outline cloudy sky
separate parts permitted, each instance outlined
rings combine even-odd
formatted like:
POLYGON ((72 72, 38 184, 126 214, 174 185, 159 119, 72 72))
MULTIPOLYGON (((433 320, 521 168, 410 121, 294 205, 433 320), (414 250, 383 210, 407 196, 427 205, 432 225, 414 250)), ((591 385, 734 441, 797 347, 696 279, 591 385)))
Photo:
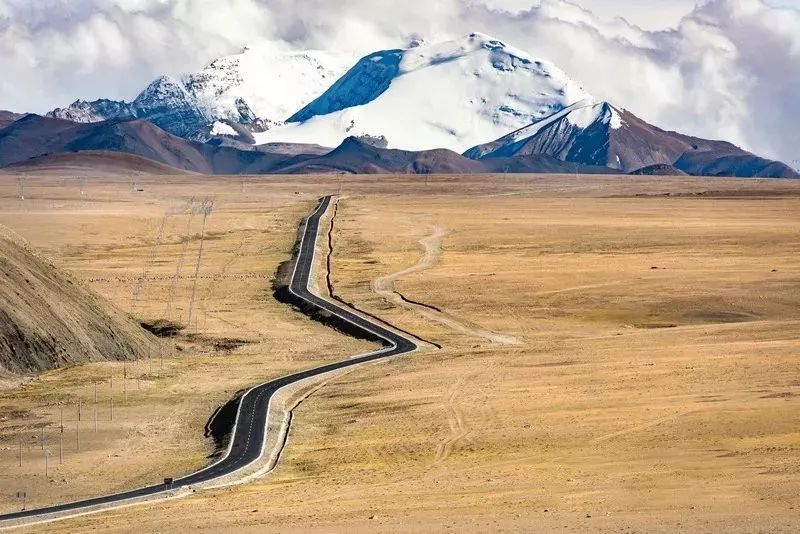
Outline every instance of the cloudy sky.
POLYGON ((237 51, 247 43, 268 42, 280 49, 316 48, 365 52, 403 45, 413 35, 432 41, 480 30, 556 63, 598 97, 607 99, 662 127, 706 137, 725 138, 754 151, 789 162, 800 160, 800 97, 800 0, 551 0, 0 0, 0 109, 43 112, 81 98, 132 98, 157 74, 175 74, 199 68, 215 57, 237 51))

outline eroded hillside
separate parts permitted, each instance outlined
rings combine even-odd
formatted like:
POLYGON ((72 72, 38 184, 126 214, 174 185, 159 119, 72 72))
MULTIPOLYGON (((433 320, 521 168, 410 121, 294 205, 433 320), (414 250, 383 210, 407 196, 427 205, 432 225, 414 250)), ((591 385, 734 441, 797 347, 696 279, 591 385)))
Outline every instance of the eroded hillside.
POLYGON ((39 372, 85 361, 114 360, 131 360, 146 355, 151 340, 150 335, 134 321, 38 255, 24 243, 11 237, 0 227, 0 370, 18 374, 39 372))

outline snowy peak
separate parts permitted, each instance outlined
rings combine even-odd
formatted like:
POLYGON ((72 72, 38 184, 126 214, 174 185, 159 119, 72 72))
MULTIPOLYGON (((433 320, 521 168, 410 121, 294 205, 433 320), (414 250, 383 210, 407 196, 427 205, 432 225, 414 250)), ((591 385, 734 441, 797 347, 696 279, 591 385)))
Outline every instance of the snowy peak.
POLYGON ((599 102, 577 108, 565 115, 568 121, 576 127, 584 129, 593 124, 606 125, 612 129, 619 129, 623 124, 620 111, 607 102, 599 102))
POLYGON ((536 58, 501 41, 479 33, 472 33, 460 39, 436 43, 417 42, 409 48, 376 52, 363 58, 323 94, 289 119, 290 125, 256 137, 259 142, 279 140, 337 145, 348 135, 385 135, 391 147, 413 150, 440 147, 461 151, 475 144, 493 139, 557 112, 579 100, 591 99, 590 95, 552 63, 536 58))
POLYGON ((191 96, 180 81, 170 76, 161 76, 149 84, 137 97, 133 102, 134 106, 141 107, 145 109, 149 106, 168 104, 173 101, 186 101, 191 100, 191 96))
MULTIPOLYGON (((480 63, 488 63, 495 71, 504 72, 525 71, 539 77, 551 79, 550 87, 555 91, 564 91, 565 97, 569 100, 588 97, 586 93, 562 71, 550 62, 535 58, 529 54, 504 42, 481 33, 473 32, 461 39, 428 45, 419 45, 405 50, 400 68, 400 74, 406 74, 433 66, 472 57, 477 58, 480 63)), ((481 67, 482 65, 473 63, 472 66, 481 67)))
POLYGON ((93 102, 77 101, 70 106, 52 111, 48 116, 86 123, 114 119, 145 118, 176 135, 204 140, 209 136, 216 121, 247 125, 251 131, 260 131, 282 125, 288 117, 319 95, 350 67, 355 58, 350 54, 336 54, 318 51, 298 52, 280 52, 266 47, 248 47, 240 53, 216 59, 199 71, 179 77, 161 76, 149 84, 131 103, 107 100, 98 100, 93 102))
POLYGON ((596 120, 598 114, 597 103, 590 99, 584 99, 562 109, 545 118, 538 120, 533 123, 508 134, 494 141, 473 147, 463 154, 468 157, 479 159, 486 157, 503 157, 517 155, 524 147, 526 141, 535 136, 549 126, 566 118, 569 124, 583 123, 587 125, 596 120))
MULTIPOLYGON (((581 101, 561 111, 491 142, 473 147, 464 154, 468 157, 482 160, 537 155, 547 156, 571 163, 606 167, 627 173, 654 166, 674 166, 693 174, 707 161, 712 161, 734 154, 750 163, 754 161, 751 155, 725 142, 704 140, 662 130, 649 124, 627 111, 617 108, 606 102, 581 101)), ((761 161, 752 164, 761 165, 761 161)))
POLYGON ((189 74, 184 77, 185 86, 208 116, 214 119, 224 119, 245 124, 259 122, 264 130, 284 123, 289 116, 321 94, 352 65, 355 58, 349 54, 336 54, 319 51, 291 52, 277 52, 268 47, 256 46, 245 48, 241 53, 217 59, 198 72, 189 74))
MULTIPOLYGON (((302 122, 315 116, 333 113, 350 107, 366 105, 381 96, 397 78, 451 62, 465 62, 465 73, 479 78, 488 67, 502 73, 521 72, 539 80, 537 95, 526 95, 535 107, 538 95, 539 106, 532 113, 528 112, 528 118, 533 119, 553 111, 574 100, 590 97, 587 93, 562 71, 550 63, 535 59, 527 54, 500 41, 479 33, 472 33, 460 40, 427 45, 420 41, 413 42, 409 48, 375 52, 363 58, 327 91, 323 95, 291 117, 287 122, 302 122)), ((511 106, 500 106, 497 111, 510 114, 518 113, 511 106)))
POLYGON ((136 118, 136 112, 134 106, 126 102, 102 99, 91 102, 82 100, 77 100, 69 106, 64 108, 58 108, 48 113, 50 117, 82 123, 98 122, 114 118, 136 118))
POLYGON ((491 142, 476 146, 465 152, 465 156, 477 159, 537 155, 546 155, 561 160, 590 165, 604 166, 620 170, 633 170, 643 167, 635 149, 629 150, 631 146, 630 139, 634 139, 642 131, 633 131, 624 117, 629 116, 638 124, 649 126, 626 112, 618 109, 607 102, 597 102, 587 99, 578 102, 562 110, 491 142), (625 139, 625 143, 619 143, 620 139, 625 139))
POLYGON ((209 117, 199 108, 195 99, 180 80, 167 76, 161 76, 154 81, 134 100, 133 105, 138 116, 145 118, 169 132, 184 137, 190 137, 199 129, 209 122, 209 117))

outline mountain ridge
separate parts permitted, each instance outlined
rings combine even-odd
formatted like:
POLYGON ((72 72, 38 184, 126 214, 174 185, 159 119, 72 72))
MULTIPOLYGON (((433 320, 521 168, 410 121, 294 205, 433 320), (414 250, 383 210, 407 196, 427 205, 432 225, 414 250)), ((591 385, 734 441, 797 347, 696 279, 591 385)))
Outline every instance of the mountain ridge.
POLYGON ((204 141, 214 136, 203 130, 216 121, 224 121, 247 126, 252 131, 263 131, 281 124, 294 112, 325 89, 327 85, 344 72, 352 59, 351 54, 335 54, 322 51, 278 52, 266 47, 247 47, 240 53, 217 58, 198 71, 178 77, 163 75, 150 82, 132 102, 102 99, 92 101, 78 100, 67 106, 49 111, 46 116, 85 123, 98 122, 115 119, 146 119, 172 134, 192 139, 204 141))
POLYGON ((619 109, 606 102, 594 103, 583 100, 551 116, 491 142, 476 146, 465 152, 465 156, 482 160, 495 158, 543 154, 568 162, 609 167, 623 173, 632 173, 644 169, 656 170, 659 166, 672 167, 690 175, 736 176, 742 175, 756 177, 795 178, 799 175, 788 166, 780 162, 765 159, 744 150, 726 141, 708 140, 662 129, 647 123, 626 110, 619 109))
POLYGON ((320 173, 366 173, 370 174, 407 173, 425 174, 438 173, 564 172, 611 173, 612 169, 564 163, 548 156, 537 155, 513 158, 497 158, 487 162, 471 159, 447 149, 437 149, 422 151, 406 151, 375 146, 376 139, 349 137, 333 150, 321 146, 284 143, 243 150, 222 144, 200 143, 169 134, 146 120, 112 120, 99 123, 78 123, 30 114, 0 132, 0 168, 10 172, 32 172, 50 169, 58 165, 84 168, 93 161, 100 167, 119 169, 123 159, 105 155, 109 152, 132 154, 141 159, 131 159, 126 163, 134 170, 146 167, 154 169, 160 174, 170 174, 170 169, 207 174, 297 174, 320 173))
MULTIPOLYGON (((448 155, 445 159, 458 169, 495 168, 502 158, 504 169, 558 169, 577 164, 595 169, 604 168, 620 173, 670 171, 727 176, 798 177, 798 173, 783 163, 765 159, 725 142, 702 139, 650 125, 624 108, 595 98, 555 65, 490 36, 475 32, 456 39, 432 43, 417 40, 406 47, 373 52, 352 63, 352 56, 315 51, 286 53, 257 47, 215 60, 199 71, 179 77, 162 76, 152 81, 131 103, 111 100, 81 101, 49 114, 81 123, 104 124, 62 146, 56 141, 50 148, 69 150, 126 150, 177 168, 202 173, 272 172, 287 159, 270 148, 281 144, 294 147, 293 169, 310 169, 307 159, 328 158, 317 162, 322 167, 333 164, 352 169, 353 155, 304 151, 303 146, 340 147, 350 138, 380 139, 384 149, 431 154, 432 150, 445 149, 485 163, 479 167, 448 155), (139 125, 136 120, 146 120, 168 133, 197 144, 187 144, 139 125)), ((395 163, 416 158, 397 153, 383 155, 395 163)), ((359 152, 366 162, 376 156, 366 147, 359 152)), ((19 154, 37 155, 22 145, 19 154)))

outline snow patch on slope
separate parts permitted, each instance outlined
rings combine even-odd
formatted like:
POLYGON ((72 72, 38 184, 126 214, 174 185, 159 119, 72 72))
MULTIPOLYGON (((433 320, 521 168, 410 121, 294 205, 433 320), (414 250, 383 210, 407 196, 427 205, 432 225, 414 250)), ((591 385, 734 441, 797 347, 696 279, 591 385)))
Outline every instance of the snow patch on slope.
POLYGON ((617 108, 610 106, 611 108, 610 127, 615 130, 619 129, 626 125, 625 121, 622 119, 621 114, 617 108))
POLYGON ((210 135, 215 136, 221 136, 238 137, 239 135, 237 131, 232 127, 228 124, 220 121, 215 121, 212 126, 210 131, 210 135))
POLYGON ((588 105, 577 107, 570 111, 566 116, 567 120, 573 125, 581 129, 585 129, 593 123, 598 120, 598 115, 601 110, 594 102, 587 102, 588 105))

